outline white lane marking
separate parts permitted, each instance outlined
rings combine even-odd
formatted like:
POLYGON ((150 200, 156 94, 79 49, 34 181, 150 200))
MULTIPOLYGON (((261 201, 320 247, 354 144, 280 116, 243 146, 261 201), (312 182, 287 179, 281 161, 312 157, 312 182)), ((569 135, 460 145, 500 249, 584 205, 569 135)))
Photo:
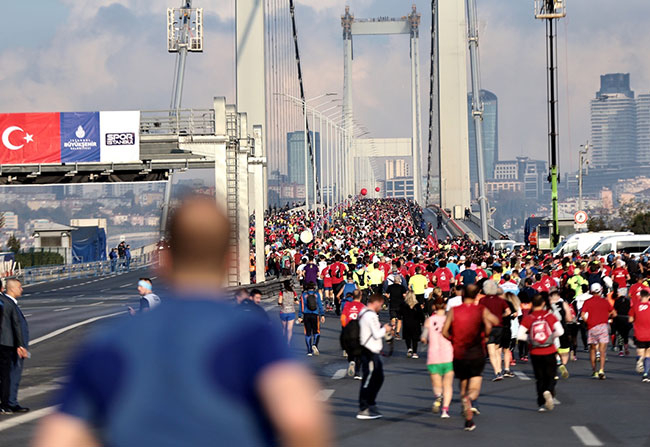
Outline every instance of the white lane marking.
POLYGON ((72 309, 69 307, 66 307, 62 308, 53 310, 53 312, 61 312, 66 311, 72 309))
POLYGON ((100 292, 105 292, 110 290, 110 288, 104 288, 106 289, 101 289, 100 292))
POLYGON ((128 287, 133 285, 129 283, 128 283, 120 286, 118 287, 123 288, 128 287))
POLYGON ((524 373, 520 371, 513 371, 513 372, 520 380, 529 381, 532 379, 529 377, 524 373))
POLYGON ((154 280, 157 279, 157 276, 152 276, 150 279, 154 280))
POLYGON ((90 307, 91 306, 95 306, 100 305, 104 303, 104 301, 100 301, 92 304, 87 305, 90 307))
POLYGON ((33 315, 31 314, 24 314, 25 317, 29 317, 33 315))
POLYGON ((585 426, 572 426, 571 428, 576 435, 585 446, 601 446, 604 444, 585 426))
POLYGON ((0 422, 0 431, 6 430, 20 425, 31 421, 39 419, 51 413, 55 410, 56 406, 51 406, 45 408, 34 411, 0 422))
POLYGON ((346 376, 347 372, 347 369, 339 369, 333 374, 332 379, 337 380, 341 379, 346 376))
POLYGON ((75 328, 89 324, 99 320, 115 316, 126 313, 126 311, 119 312, 113 313, 107 315, 95 317, 73 324, 57 330, 29 342, 31 347, 32 346, 46 340, 50 339, 75 328))
POLYGON ((324 389, 322 390, 321 390, 317 393, 316 398, 318 401, 325 402, 334 394, 335 390, 333 389, 324 389))
POLYGON ((78 298, 86 296, 83 294, 78 294, 80 295, 75 295, 74 298, 78 298))
POLYGON ((27 399, 36 396, 44 394, 59 388, 61 385, 54 383, 40 385, 36 386, 28 387, 19 391, 19 395, 20 399, 27 399))

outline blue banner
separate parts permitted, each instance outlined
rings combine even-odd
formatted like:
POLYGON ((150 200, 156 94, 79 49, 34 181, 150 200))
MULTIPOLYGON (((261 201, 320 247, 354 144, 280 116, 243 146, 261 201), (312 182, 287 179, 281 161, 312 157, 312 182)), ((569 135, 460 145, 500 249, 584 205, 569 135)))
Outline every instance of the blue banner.
POLYGON ((100 123, 99 112, 65 113, 60 113, 61 141, 61 163, 82 162, 99 162, 101 153, 100 138, 100 123))

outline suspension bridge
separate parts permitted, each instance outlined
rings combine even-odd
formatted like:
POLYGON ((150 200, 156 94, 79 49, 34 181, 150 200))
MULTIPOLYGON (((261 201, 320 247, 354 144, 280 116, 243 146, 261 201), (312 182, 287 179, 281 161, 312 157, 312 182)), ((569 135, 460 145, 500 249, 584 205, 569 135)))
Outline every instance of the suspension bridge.
MULTIPOLYGON (((164 231, 174 172, 197 168, 214 168, 216 200, 224 205, 236 228, 232 243, 236 247, 238 262, 233 268, 229 280, 232 285, 249 283, 250 216, 262 216, 270 206, 280 204, 283 196, 299 198, 306 210, 316 210, 324 218, 359 195, 361 188, 367 188, 371 197, 409 197, 427 208, 436 207, 460 231, 482 241, 501 235, 488 225, 487 200, 485 196, 481 137, 482 107, 480 100, 479 41, 475 0, 460 2, 431 1, 430 56, 428 95, 428 138, 423 146, 419 56, 421 12, 414 6, 401 17, 355 18, 353 6, 345 7, 340 20, 343 45, 342 98, 335 92, 324 92, 308 97, 301 54, 302 33, 309 32, 301 27, 294 0, 240 0, 236 1, 235 28, 236 97, 229 103, 224 96, 215 96, 211 109, 199 110, 182 106, 184 74, 191 61, 188 54, 203 52, 203 10, 191 0, 184 0, 180 7, 167 10, 167 49, 177 57, 169 110, 140 112, 137 132, 101 133, 108 141, 136 146, 137 154, 130 158, 104 158, 103 152, 94 159, 6 163, 0 165, 0 184, 45 184, 164 180, 168 182, 160 232, 164 231), (354 39, 359 36, 402 35, 409 36, 411 125, 411 138, 374 138, 354 113, 352 95, 353 87, 354 39), (480 217, 465 214, 471 207, 467 108, 468 84, 473 92, 472 114, 477 143, 480 217), (384 171, 389 169, 398 181, 388 182, 384 171), (470 216, 459 226, 452 221, 470 216)), ((536 0, 536 11, 551 23, 564 15, 563 1, 536 0)), ((257 265, 264 265, 264 219, 256 218, 254 251, 257 265)), ((556 111, 557 101, 549 98, 550 110, 556 111)), ((552 127, 549 132, 551 142, 555 142, 556 132, 552 127)), ((551 64, 550 79, 557 75, 551 64)))

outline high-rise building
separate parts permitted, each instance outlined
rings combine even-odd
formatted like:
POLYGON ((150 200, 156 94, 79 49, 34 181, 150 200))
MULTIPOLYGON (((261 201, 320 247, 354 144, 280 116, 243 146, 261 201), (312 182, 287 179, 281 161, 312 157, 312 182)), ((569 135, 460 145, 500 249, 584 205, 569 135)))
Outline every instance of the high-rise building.
MULTIPOLYGON (((287 134, 288 179, 290 184, 305 185, 305 152, 304 131, 295 131, 287 134)), ((321 155, 320 136, 320 132, 315 132, 310 131, 312 146, 315 154, 316 176, 322 188, 322 182, 320 182, 321 155)), ((310 203, 314 200, 313 175, 313 169, 310 161, 308 158, 308 168, 309 196, 310 203)))
POLYGON ((596 94, 596 98, 591 101, 591 141, 592 147, 591 166, 596 169, 617 169, 633 167, 636 163, 637 143, 637 107, 633 92, 630 88, 630 76, 628 72, 601 75, 601 88, 596 94))
MULTIPOLYGON (((498 160, 498 100, 495 94, 486 90, 481 90, 481 99, 484 108, 483 113, 482 139, 483 145, 483 159, 485 178, 487 180, 493 178, 495 165, 498 160)), ((474 185, 478 184, 478 169, 476 149, 476 140, 472 110, 472 92, 468 94, 469 137, 470 182, 472 186, 472 191, 475 190, 474 185)))
POLYGON ((391 159, 385 161, 385 179, 388 180, 398 177, 406 177, 410 176, 410 172, 409 167, 405 159, 391 159))
POLYGON ((637 141, 636 162, 638 166, 650 166, 650 94, 639 94, 637 101, 637 109, 636 113, 637 121, 637 141))

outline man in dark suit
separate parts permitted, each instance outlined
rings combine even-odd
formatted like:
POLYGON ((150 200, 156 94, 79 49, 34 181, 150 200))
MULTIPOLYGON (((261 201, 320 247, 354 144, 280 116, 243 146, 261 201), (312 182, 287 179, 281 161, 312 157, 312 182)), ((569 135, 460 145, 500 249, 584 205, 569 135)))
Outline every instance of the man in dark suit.
POLYGON ((18 405, 17 396, 22 373, 24 359, 28 356, 29 331, 27 322, 16 301, 22 296, 22 286, 19 280, 11 278, 7 280, 5 293, 0 296, 0 304, 2 308, 2 317, 0 325, 0 414, 22 413, 30 410, 18 405))

